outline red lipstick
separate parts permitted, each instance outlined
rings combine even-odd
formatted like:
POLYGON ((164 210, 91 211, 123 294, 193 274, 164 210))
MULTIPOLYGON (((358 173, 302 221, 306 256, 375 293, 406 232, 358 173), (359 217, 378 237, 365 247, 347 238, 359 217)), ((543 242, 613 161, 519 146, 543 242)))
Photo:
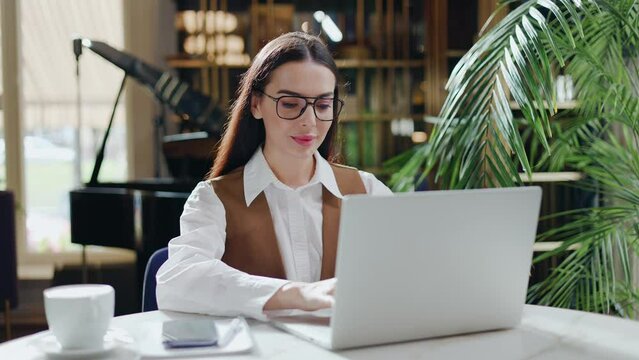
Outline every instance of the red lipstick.
POLYGON ((313 145, 314 141, 317 137, 313 135, 297 135, 295 136, 291 136, 292 139, 297 143, 302 146, 309 146, 313 145))

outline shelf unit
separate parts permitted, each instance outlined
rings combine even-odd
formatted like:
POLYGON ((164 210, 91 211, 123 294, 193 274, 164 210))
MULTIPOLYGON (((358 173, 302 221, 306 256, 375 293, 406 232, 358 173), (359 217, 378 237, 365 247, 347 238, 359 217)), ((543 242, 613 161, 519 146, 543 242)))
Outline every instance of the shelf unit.
MULTIPOLYGON (((556 217, 548 217, 548 215, 555 214, 586 207, 592 206, 597 195, 574 185, 574 183, 585 179, 585 174, 567 169, 566 171, 544 172, 533 172, 530 177, 524 171, 518 174, 526 185, 534 185, 542 187, 542 200, 540 212, 540 219, 537 230, 538 234, 544 233, 549 230, 558 228, 572 220, 568 215, 556 217)), ((560 264, 568 255, 566 253, 548 258, 534 266, 531 275, 530 284, 534 284, 546 278, 550 272, 560 264)), ((536 254, 555 250, 562 246, 562 241, 551 241, 536 242, 532 248, 536 254)), ((578 107, 578 101, 568 101, 558 102, 554 110, 561 110, 565 115, 570 116, 571 112, 578 107)), ((510 106, 516 116, 521 116, 521 108, 515 101, 511 101, 510 106)), ((566 248, 570 251, 576 251, 581 247, 577 244, 566 248)), ((553 122, 554 126, 562 126, 562 122, 553 122)), ((526 141, 526 147, 530 148, 530 142, 526 141)), ((548 109, 548 104, 543 105, 548 109)))
MULTIPOLYGON (((208 13, 233 14, 238 26, 230 33, 243 39, 249 59, 253 58, 265 41, 281 33, 306 28, 312 33, 320 33, 335 56, 341 77, 339 83, 346 84, 340 95, 345 99, 345 107, 340 118, 343 162, 374 173, 383 179, 382 162, 410 148, 427 137, 433 125, 425 121, 428 116, 437 115, 446 95, 444 88, 450 70, 472 44, 481 26, 496 7, 497 0, 311 0, 307 1, 265 0, 176 0, 177 10, 176 21, 179 41, 181 45, 188 36, 204 36, 211 40, 206 31, 208 13), (344 35, 341 42, 330 41, 313 16, 315 11, 320 9, 333 20, 344 35), (199 30, 186 32, 185 12, 202 12, 199 30)), ((237 87, 237 79, 248 67, 250 61, 231 64, 218 60, 221 56, 186 54, 182 47, 166 61, 183 79, 187 79, 195 88, 208 94, 223 107, 228 108, 237 87)))
POLYGON ((563 182, 570 182, 582 180, 584 177, 583 173, 577 172, 563 171, 565 172, 536 172, 532 173, 530 177, 525 173, 520 173, 519 175, 523 180, 524 182, 535 183, 563 182))
MULTIPOLYGON (((533 251, 536 252, 546 252, 555 250, 561 246, 563 244, 560 242, 552 241, 548 241, 546 242, 537 242, 533 244, 533 251)), ((571 250, 576 250, 580 248, 580 244, 573 244, 566 249, 571 250)))
POLYGON ((198 58, 171 57, 166 59, 167 64, 174 69, 196 69, 209 68, 220 67, 224 66, 224 68, 229 69, 237 69, 244 70, 248 69, 249 64, 242 64, 224 65, 215 63, 215 62, 204 59, 198 58))
POLYGON ((340 116, 340 122, 356 122, 367 121, 376 122, 391 121, 399 119, 407 119, 409 118, 415 121, 423 121, 425 114, 410 114, 406 113, 402 114, 401 113, 393 114, 385 114, 382 113, 378 114, 370 114, 354 115, 350 115, 340 116))
MULTIPOLYGON (((386 179, 382 166, 384 161, 414 146, 413 139, 425 140, 432 129, 440 120, 437 116, 446 97, 445 85, 452 70, 477 38, 482 26, 497 8, 498 0, 288 0, 176 0, 178 11, 176 18, 184 11, 220 11, 234 15, 238 20, 238 28, 232 33, 240 36, 244 41, 247 54, 251 60, 266 40, 286 31, 300 30, 305 23, 311 33, 322 33, 335 57, 340 73, 339 83, 346 84, 340 92, 346 103, 341 119, 342 155, 345 163, 373 173, 382 179, 386 179), (313 18, 313 12, 320 9, 333 19, 345 37, 338 43, 326 39, 326 33, 313 18)), ((228 107, 237 86, 237 80, 249 65, 249 61, 231 64, 210 57, 187 55, 178 48, 178 53, 167 60, 169 65, 196 88, 207 93, 222 106, 228 107)), ((582 174, 567 171, 554 173, 533 173, 529 180, 525 174, 521 174, 526 183, 544 186, 543 215, 558 210, 576 198, 570 183, 581 179, 582 174)), ((552 258, 545 264, 540 264, 533 271, 533 276, 545 276, 547 269, 555 266, 560 259, 552 258)), ((561 245, 556 242, 535 243, 534 250, 540 252, 552 250, 561 245)), ((578 106, 574 101, 557 104, 557 109, 570 110, 578 106)), ((557 224, 540 222, 540 230, 557 224)), ((520 111, 518 104, 511 102, 511 107, 515 112, 520 111)), ((505 17, 503 12, 493 19, 494 23, 505 17)))
MULTIPOLYGON (((568 110, 575 109, 577 106, 577 101, 573 100, 568 101, 558 102, 556 108, 558 110, 568 110)), ((510 101, 509 104, 511 109, 514 110, 521 110, 521 108, 518 103, 514 101, 510 101)), ((545 103, 544 105, 547 109, 549 105, 545 103)))

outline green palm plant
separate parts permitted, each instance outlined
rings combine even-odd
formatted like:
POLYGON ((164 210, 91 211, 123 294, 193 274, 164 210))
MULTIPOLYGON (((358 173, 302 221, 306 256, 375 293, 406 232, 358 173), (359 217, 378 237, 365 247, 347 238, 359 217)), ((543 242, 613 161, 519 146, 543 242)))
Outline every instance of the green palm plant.
POLYGON ((600 201, 597 207, 553 215, 571 219, 566 224, 540 235, 538 241, 561 241, 561 246, 534 259, 535 264, 551 256, 564 256, 565 260, 543 281, 530 287, 528 300, 535 303, 635 317, 639 304, 638 275, 633 266, 639 251, 639 122, 639 5, 636 1, 534 0, 523 2, 505 1, 502 6, 518 5, 501 21, 484 34, 453 70, 447 85, 448 95, 440 113, 441 122, 434 127, 429 142, 386 162, 393 188, 404 192, 431 174, 440 187, 456 189, 523 185, 533 171, 555 171, 569 168, 586 174, 579 186, 598 192, 600 201), (568 116, 557 109, 554 79, 561 72, 574 78, 578 106, 568 116), (510 106, 511 98, 520 106, 521 117, 516 119, 510 106))

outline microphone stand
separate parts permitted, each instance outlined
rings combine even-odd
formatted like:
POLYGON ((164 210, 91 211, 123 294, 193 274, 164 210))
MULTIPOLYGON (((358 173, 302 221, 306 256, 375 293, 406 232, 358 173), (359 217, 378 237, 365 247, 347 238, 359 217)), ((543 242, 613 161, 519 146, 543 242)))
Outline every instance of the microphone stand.
POLYGON ((82 47, 80 39, 73 39, 73 48, 76 64, 76 101, 77 119, 74 143, 76 153, 74 167, 74 181, 77 187, 82 183, 81 178, 81 143, 80 139, 82 122, 82 106, 81 89, 80 66, 80 57, 82 54, 82 47))
POLYGON ((113 123, 116 111, 117 108, 126 83, 127 75, 125 74, 122 80, 121 85, 117 94, 112 111, 108 125, 103 138, 101 146, 96 157, 96 162, 95 162, 91 177, 88 184, 91 185, 96 185, 98 182, 98 177, 100 170, 104 157, 107 139, 108 139, 113 123))
POLYGON ((161 168, 161 159, 160 154, 162 149, 160 144, 161 140, 166 135, 166 131, 165 120, 166 112, 165 105, 158 101, 157 102, 159 105, 159 109, 158 113, 155 118, 155 129, 154 148, 155 177, 160 178, 162 173, 161 168))
MULTIPOLYGON (((82 48, 81 39, 77 38, 72 41, 76 64, 76 98, 77 120, 77 127, 75 133, 75 146, 76 156, 74 162, 74 180, 77 186, 82 183, 81 178, 81 143, 80 138, 82 121, 81 90, 80 65, 80 57, 82 54, 82 48)), ((88 283, 88 273, 87 260, 86 245, 82 245, 81 262, 82 276, 82 283, 88 283)))

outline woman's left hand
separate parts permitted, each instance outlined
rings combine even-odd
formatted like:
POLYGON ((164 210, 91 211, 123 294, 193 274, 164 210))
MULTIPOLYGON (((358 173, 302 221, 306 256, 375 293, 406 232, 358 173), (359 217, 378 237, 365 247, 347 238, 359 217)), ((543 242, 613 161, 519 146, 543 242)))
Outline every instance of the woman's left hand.
POLYGON ((264 307, 265 310, 298 309, 308 311, 313 311, 332 307, 334 303, 334 296, 337 280, 336 278, 333 278, 311 283, 291 282, 283 286, 268 300, 264 307))

